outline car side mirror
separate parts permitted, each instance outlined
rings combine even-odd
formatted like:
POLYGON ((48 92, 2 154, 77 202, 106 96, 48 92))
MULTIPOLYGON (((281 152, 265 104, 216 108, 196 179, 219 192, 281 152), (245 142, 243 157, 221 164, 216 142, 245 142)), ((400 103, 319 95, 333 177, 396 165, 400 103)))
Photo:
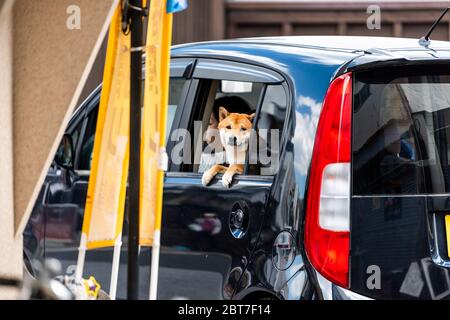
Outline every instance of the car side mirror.
POLYGON ((71 136, 65 133, 58 148, 56 153, 55 160, 56 164, 61 167, 67 169, 73 169, 74 165, 74 154, 73 141, 71 136))

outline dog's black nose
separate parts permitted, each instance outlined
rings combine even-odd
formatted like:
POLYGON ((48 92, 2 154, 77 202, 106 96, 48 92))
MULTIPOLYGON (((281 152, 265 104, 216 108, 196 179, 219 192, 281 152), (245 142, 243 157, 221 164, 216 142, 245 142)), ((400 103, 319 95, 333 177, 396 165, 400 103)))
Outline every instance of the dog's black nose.
POLYGON ((230 137, 229 140, 229 144, 231 145, 235 145, 233 146, 237 145, 237 138, 235 137, 230 137))

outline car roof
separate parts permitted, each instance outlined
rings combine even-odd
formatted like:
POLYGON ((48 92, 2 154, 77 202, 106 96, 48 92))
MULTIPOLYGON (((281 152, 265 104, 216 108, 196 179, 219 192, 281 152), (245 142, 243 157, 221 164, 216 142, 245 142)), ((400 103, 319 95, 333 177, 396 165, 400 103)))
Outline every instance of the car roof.
POLYGON ((276 37, 247 38, 191 43, 174 46, 172 50, 173 57, 186 56, 200 57, 204 56, 228 59, 250 61, 267 65, 280 69, 287 65, 298 65, 298 63, 309 63, 313 60, 326 65, 334 65, 336 69, 336 75, 343 72, 372 67, 374 65, 380 66, 385 63, 404 64, 423 62, 427 63, 431 61, 448 64, 450 60, 450 42, 433 40, 427 48, 419 44, 419 39, 407 38, 347 36, 280 36, 276 37))
POLYGON ((221 43, 234 44, 238 45, 248 43, 248 44, 273 45, 279 45, 303 48, 311 48, 325 50, 354 52, 363 51, 374 49, 389 51, 422 50, 450 50, 450 42, 446 41, 432 40, 428 49, 419 44, 419 39, 409 38, 381 37, 359 36, 278 36, 276 37, 267 37, 245 38, 226 40, 182 44, 174 47, 174 49, 187 46, 191 47, 195 46, 208 44, 212 45, 221 43))
MULTIPOLYGON (((283 36, 281 37, 247 38, 234 40, 237 42, 251 42, 265 44, 277 44, 301 47, 312 47, 325 50, 361 51, 366 51, 372 49, 376 49, 388 51, 419 50, 427 50, 419 44, 419 39, 409 38, 380 37, 360 36, 283 36)), ((450 42, 446 41, 442 41, 432 40, 429 49, 450 50, 450 42)))

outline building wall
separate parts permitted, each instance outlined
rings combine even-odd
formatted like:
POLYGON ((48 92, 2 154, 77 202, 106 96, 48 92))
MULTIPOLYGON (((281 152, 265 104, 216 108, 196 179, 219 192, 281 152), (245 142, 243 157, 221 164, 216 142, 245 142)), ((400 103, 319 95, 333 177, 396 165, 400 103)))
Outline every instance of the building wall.
MULTIPOLYGON (((174 45, 184 43, 203 41, 224 39, 225 35, 225 0, 189 0, 189 9, 174 15, 173 30, 173 37, 172 41, 174 45)), ((92 91, 102 82, 103 76, 103 69, 105 60, 107 43, 107 37, 105 37, 101 48, 88 79, 80 97, 78 104, 85 100, 92 91)))
MULTIPOLYGON (((22 275, 22 236, 15 236, 14 223, 14 217, 13 150, 13 61, 13 6, 14 0, 5 0, 0 2, 0 68, 2 76, 0 83, 0 133, 2 154, 0 164, 0 255, 0 277, 16 279, 20 279, 22 275)), ((18 293, 10 288, 0 287, 0 299, 6 299, 15 298, 18 293)))
MULTIPOLYGON (((450 5, 450 1, 375 1, 371 2, 363 1, 292 1, 288 3, 279 1, 265 1, 260 3, 239 1, 229 1, 226 6, 226 37, 230 38, 259 36, 320 35, 350 35, 407 37, 418 38, 424 35, 445 8, 450 5), (380 6, 381 20, 381 29, 370 30, 367 26, 367 19, 371 14, 367 13, 367 9, 370 4, 376 4, 380 6)), ((450 40, 450 15, 447 15, 434 31, 431 39, 450 40)))
POLYGON ((189 9, 174 15, 173 38, 173 44, 178 44, 182 43, 203 41, 212 40, 220 40, 224 38, 226 26, 225 23, 225 0, 189 0, 189 9))
MULTIPOLYGON (((0 176, 0 278, 21 279, 23 272, 23 244, 22 234, 60 140, 96 57, 101 43, 99 39, 106 33, 110 19, 114 11, 114 0, 93 1, 89 0, 40 0, 39 2, 26 0, 0 0, 0 68, 1 72, 0 91, 0 147, 1 151, 0 176), (74 4, 79 6, 81 14, 81 29, 72 30, 67 27, 67 9, 74 4)), ((0 286, 0 299, 17 298, 17 290, 8 289, 0 286)))
MULTIPOLYGON (((318 1, 309 0, 287 1, 267 1, 211 0, 190 0, 188 11, 176 14, 174 18, 174 44, 230 38, 266 36, 313 35, 351 35, 407 37, 418 38, 424 35, 443 10, 450 5, 450 1, 438 1, 434 0, 414 1, 396 0, 386 1, 340 0, 318 1), (381 13, 381 29, 371 30, 367 28, 367 20, 370 15, 366 10, 370 4, 380 5, 381 13)), ((450 15, 449 13, 437 27, 433 34, 433 39, 450 40, 450 15)))

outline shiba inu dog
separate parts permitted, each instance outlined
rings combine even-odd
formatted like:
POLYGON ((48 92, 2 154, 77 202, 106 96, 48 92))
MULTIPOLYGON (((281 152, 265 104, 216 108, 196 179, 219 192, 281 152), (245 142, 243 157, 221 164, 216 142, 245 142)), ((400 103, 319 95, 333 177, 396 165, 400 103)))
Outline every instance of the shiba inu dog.
POLYGON ((203 174, 202 179, 202 184, 206 187, 218 173, 224 173, 222 180, 223 187, 229 187, 235 174, 242 174, 243 172, 252 126, 252 122, 254 118, 255 114, 230 113, 223 107, 219 107, 219 124, 218 126, 221 142, 225 150, 226 157, 229 167, 217 164, 212 167, 203 174))

